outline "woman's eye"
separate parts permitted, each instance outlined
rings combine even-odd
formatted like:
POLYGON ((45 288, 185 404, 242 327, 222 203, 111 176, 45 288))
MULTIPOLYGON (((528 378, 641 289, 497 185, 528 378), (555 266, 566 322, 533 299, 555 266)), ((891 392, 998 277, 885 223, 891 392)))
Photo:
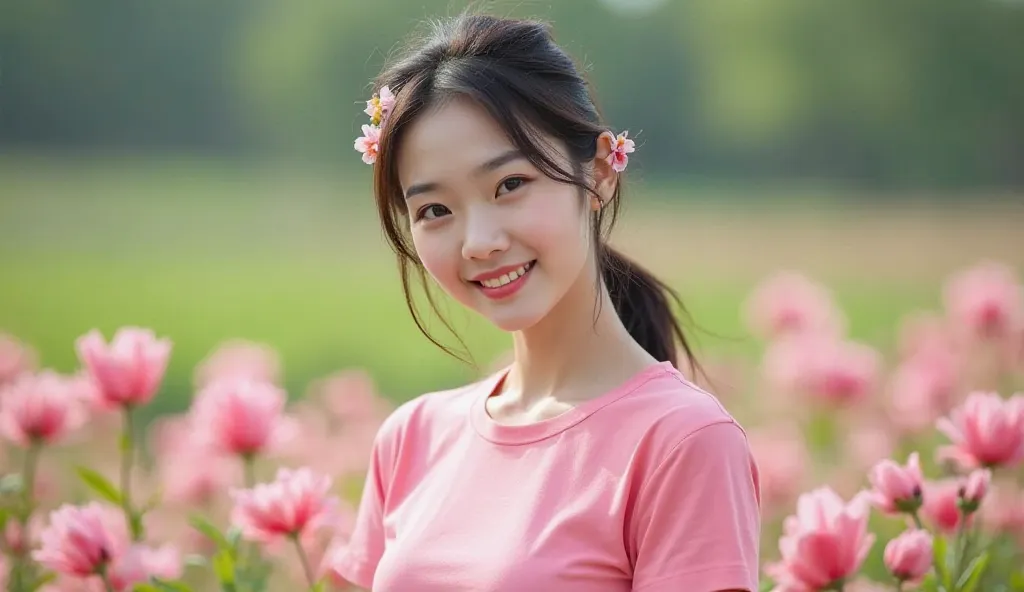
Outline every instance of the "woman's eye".
POLYGON ((527 182, 527 179, 523 177, 510 177, 500 182, 498 194, 502 194, 502 188, 506 192, 510 192, 516 190, 527 182))
POLYGON ((451 213, 447 207, 439 204, 431 204, 420 209, 417 213, 417 220, 423 219, 428 220, 436 219, 442 217, 451 213))

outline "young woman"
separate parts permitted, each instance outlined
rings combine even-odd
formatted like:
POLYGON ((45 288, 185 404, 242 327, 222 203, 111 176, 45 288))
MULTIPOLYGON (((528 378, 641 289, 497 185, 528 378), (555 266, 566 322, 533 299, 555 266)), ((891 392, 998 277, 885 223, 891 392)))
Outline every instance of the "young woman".
POLYGON ((366 110, 372 120, 355 146, 373 166, 375 195, 384 231, 398 254, 408 299, 411 273, 430 278, 450 296, 512 335, 514 362, 475 384, 420 396, 397 408, 378 432, 354 532, 335 568, 346 580, 375 592, 615 592, 705 592, 758 589, 759 493, 756 468, 743 430, 713 396, 693 385, 677 369, 677 352, 696 363, 669 306, 672 293, 663 284, 605 244, 621 199, 621 176, 634 145, 625 134, 612 134, 603 124, 583 78, 541 23, 468 15, 435 24, 431 34, 380 75, 366 110))

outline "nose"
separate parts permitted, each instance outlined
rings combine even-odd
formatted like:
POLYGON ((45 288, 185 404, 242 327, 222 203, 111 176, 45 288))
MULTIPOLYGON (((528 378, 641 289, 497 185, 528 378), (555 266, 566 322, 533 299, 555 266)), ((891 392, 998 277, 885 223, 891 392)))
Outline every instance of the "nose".
POLYGON ((492 255, 507 250, 511 243, 497 208, 485 207, 476 207, 467 212, 465 220, 462 254, 465 259, 486 259, 492 255))

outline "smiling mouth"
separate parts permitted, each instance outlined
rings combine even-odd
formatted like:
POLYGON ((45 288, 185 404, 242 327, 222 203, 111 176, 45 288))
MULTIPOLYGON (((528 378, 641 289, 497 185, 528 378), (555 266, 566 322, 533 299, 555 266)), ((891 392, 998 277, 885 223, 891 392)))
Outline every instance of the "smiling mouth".
POLYGON ((497 290, 511 285, 520 282, 525 275, 538 263, 536 259, 522 265, 517 269, 510 271, 499 278, 495 278, 472 283, 485 290, 497 290))

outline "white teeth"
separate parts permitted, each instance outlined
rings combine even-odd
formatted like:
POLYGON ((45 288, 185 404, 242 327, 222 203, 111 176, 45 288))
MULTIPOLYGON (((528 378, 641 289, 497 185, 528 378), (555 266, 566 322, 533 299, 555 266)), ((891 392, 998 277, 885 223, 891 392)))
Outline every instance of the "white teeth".
POLYGON ((498 278, 483 280, 480 283, 484 286, 490 288, 497 288, 507 284, 525 275, 527 271, 531 268, 531 264, 526 264, 515 270, 498 278))

